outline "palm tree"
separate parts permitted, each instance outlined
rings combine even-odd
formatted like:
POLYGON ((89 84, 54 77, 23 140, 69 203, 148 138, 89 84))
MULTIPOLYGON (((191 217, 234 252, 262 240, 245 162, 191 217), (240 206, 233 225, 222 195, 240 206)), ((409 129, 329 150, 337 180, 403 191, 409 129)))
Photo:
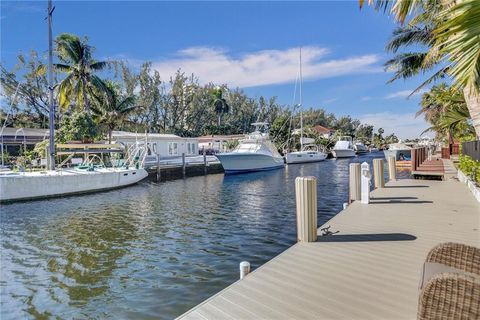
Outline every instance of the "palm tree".
POLYGON ((464 134, 470 134, 473 132, 473 128, 469 121, 470 117, 463 93, 454 87, 448 87, 445 83, 435 86, 428 92, 422 95, 421 105, 422 109, 416 115, 424 115, 426 121, 433 125, 425 131, 433 130, 442 135, 448 135, 449 141, 453 143, 453 137, 459 133, 464 134))
POLYGON ((92 58, 92 47, 87 44, 85 40, 81 41, 79 37, 71 34, 63 33, 56 38, 56 49, 60 63, 53 65, 56 69, 68 75, 61 81, 58 88, 59 96, 59 106, 65 110, 74 102, 77 107, 89 109, 91 104, 91 99, 98 99, 107 92, 105 83, 93 73, 102 70, 108 66, 108 62, 102 61, 97 61, 92 58))
POLYGON ((214 110, 217 115, 218 119, 218 126, 222 125, 221 124, 221 120, 222 116, 224 113, 228 113, 230 111, 230 107, 227 103, 225 99, 223 97, 223 92, 221 88, 215 88, 212 93, 213 99, 213 104, 214 110))
MULTIPOLYGON (((480 137, 480 14, 480 0, 446 0, 442 1, 434 0, 369 0, 368 3, 379 9, 386 11, 390 9, 398 21, 404 24, 408 15, 413 15, 408 24, 403 27, 404 32, 421 23, 427 28, 425 38, 405 37, 398 42, 398 47, 418 43, 421 38, 430 50, 419 55, 412 55, 406 54, 400 55, 390 61, 390 67, 396 63, 397 71, 396 77, 409 77, 422 71, 428 70, 438 65, 444 66, 425 82, 430 82, 443 75, 447 74, 452 77, 454 86, 462 88, 465 99, 477 136, 480 137)), ((361 8, 365 1, 359 0, 361 8)))
POLYGON ((91 105, 91 111, 92 111, 94 120, 101 126, 105 127, 108 132, 108 140, 111 144, 113 130, 125 122, 129 115, 140 106, 135 105, 135 100, 134 96, 121 97, 112 82, 108 82, 106 85, 107 94, 108 98, 102 99, 104 100, 91 105))

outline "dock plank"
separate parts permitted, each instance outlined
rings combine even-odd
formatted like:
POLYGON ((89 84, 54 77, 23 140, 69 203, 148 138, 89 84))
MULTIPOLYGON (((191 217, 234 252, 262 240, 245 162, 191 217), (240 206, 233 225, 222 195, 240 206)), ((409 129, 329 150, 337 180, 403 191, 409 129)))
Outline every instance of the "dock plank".
POLYGON ((365 205, 355 202, 324 225, 331 225, 330 230, 340 232, 334 236, 320 237, 317 242, 296 244, 254 271, 244 279, 233 284, 183 315, 179 319, 313 319, 412 319, 416 317, 419 278, 421 267, 429 250, 439 243, 451 241, 480 246, 480 204, 476 202, 463 184, 453 180, 443 181, 399 180, 389 182, 385 188, 373 191, 371 204, 365 205))

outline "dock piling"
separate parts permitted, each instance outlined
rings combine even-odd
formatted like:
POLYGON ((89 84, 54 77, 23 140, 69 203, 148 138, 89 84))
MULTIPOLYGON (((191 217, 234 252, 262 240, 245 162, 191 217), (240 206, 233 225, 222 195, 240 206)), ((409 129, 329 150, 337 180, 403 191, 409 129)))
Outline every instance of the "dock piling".
POLYGON ((240 272, 240 279, 242 279, 250 273, 250 263, 246 261, 242 261, 239 266, 240 272))
POLYGON ((349 166, 349 202, 357 200, 360 200, 361 196, 361 191, 360 187, 361 179, 361 171, 360 164, 358 163, 351 163, 349 166))
POLYGON ((207 175, 207 162, 205 149, 203 149, 203 155, 204 171, 204 175, 207 175))
POLYGON ((389 156, 388 158, 388 162, 389 180, 392 181, 396 181, 396 160, 395 156, 389 156))
POLYGON ((384 170, 384 163, 383 159, 373 159, 373 163, 374 181, 374 185, 375 189, 379 188, 383 188, 385 187, 384 170))
POLYGON ((157 156, 157 160, 156 177, 156 181, 159 182, 160 182, 161 175, 159 174, 161 173, 160 170, 160 154, 158 151, 157 156))
POLYGON ((183 178, 187 177, 186 176, 186 164, 185 153, 182 153, 182 170, 183 178))
POLYGON ((369 204, 370 194, 371 174, 369 165, 366 161, 361 164, 361 203, 364 204, 369 204))
POLYGON ((317 238, 317 181, 315 177, 311 176, 305 177, 298 177, 295 179, 296 201, 297 234, 297 242, 315 242, 317 238))

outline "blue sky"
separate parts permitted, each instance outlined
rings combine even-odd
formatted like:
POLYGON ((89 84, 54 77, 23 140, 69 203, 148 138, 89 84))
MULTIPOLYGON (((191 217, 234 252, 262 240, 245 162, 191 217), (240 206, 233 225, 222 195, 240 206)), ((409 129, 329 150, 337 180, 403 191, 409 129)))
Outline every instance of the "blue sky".
MULTIPOLYGON (((383 64, 390 56, 383 49, 395 25, 391 17, 366 8, 359 10, 358 0, 349 1, 285 2, 226 2, 94 1, 54 1, 54 35, 66 32, 88 37, 91 44, 96 47, 95 56, 100 59, 125 59, 134 67, 144 61, 150 60, 166 81, 179 68, 188 73, 194 73, 204 82, 226 83, 231 87, 239 86, 252 96, 277 96, 280 103, 291 104, 298 70, 298 48, 302 46, 304 75, 303 102, 304 107, 321 107, 338 115, 350 115, 378 127, 382 126, 388 134, 393 132, 404 138, 416 136, 428 126, 422 120, 413 118, 418 106, 419 95, 406 100, 406 95, 423 81, 421 77, 386 85, 391 74, 383 71, 383 64)), ((45 53, 47 48, 46 1, 2 1, 0 6, 1 38, 1 63, 9 67, 14 66, 18 52, 28 53, 32 49, 45 53)))

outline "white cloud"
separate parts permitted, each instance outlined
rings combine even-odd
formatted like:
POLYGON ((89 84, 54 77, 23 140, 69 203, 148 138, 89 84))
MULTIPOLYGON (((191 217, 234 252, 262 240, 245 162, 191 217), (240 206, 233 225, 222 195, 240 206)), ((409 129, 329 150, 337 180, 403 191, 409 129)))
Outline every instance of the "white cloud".
MULTIPOLYGON (((415 90, 411 89, 413 90, 404 90, 395 92, 385 96, 385 99, 405 98, 409 98, 409 97, 412 93, 415 90)), ((414 93, 412 96, 417 96, 422 94, 426 92, 427 91, 422 89, 414 93)))
POLYGON ((363 97, 359 100, 364 101, 368 101, 372 99, 372 97, 368 96, 364 96, 366 97, 363 97))
MULTIPOLYGON (((218 84, 227 84, 234 87, 249 87, 287 83, 293 81, 297 78, 299 67, 299 48, 291 48, 284 50, 265 50, 234 56, 226 50, 208 47, 193 47, 179 51, 174 58, 161 60, 153 63, 153 68, 158 70, 164 78, 173 75, 179 68, 187 74, 194 73, 203 83, 210 82, 218 84)), ((302 67, 304 80, 311 80, 351 74, 377 72, 381 69, 375 64, 380 61, 378 56, 373 54, 369 55, 355 56, 342 59, 336 59, 326 60, 329 50, 325 48, 311 46, 302 48, 302 67)))
POLYGON ((426 129, 430 127, 421 117, 417 118, 415 117, 415 113, 404 113, 383 112, 379 113, 365 114, 358 117, 361 122, 375 126, 375 133, 381 126, 385 131, 384 135, 395 133, 400 139, 416 138, 426 129))
POLYGON ((323 101, 322 103, 325 104, 329 104, 334 102, 338 100, 337 98, 331 98, 333 99, 328 99, 323 101))

